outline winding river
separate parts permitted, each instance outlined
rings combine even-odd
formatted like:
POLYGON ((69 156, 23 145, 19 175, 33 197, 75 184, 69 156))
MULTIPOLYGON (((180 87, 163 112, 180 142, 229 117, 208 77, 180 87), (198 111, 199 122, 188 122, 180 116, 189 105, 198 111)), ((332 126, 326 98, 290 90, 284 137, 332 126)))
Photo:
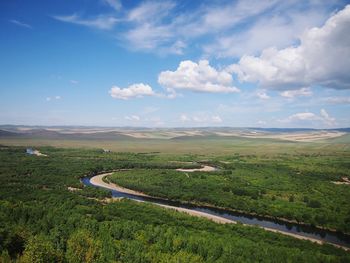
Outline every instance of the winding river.
POLYGON ((148 202, 165 208, 172 209, 190 214, 194 216, 204 217, 219 223, 235 223, 239 222, 246 225, 252 225, 261 227, 266 230, 292 236, 299 239, 309 240, 320 244, 324 243, 328 243, 345 249, 350 251, 350 236, 345 234, 321 229, 315 227, 286 222, 280 220, 267 218, 255 215, 254 216, 228 210, 203 206, 188 204, 152 197, 129 189, 123 188, 117 185, 110 183, 105 183, 102 179, 112 173, 105 173, 90 178, 86 177, 81 179, 82 183, 87 186, 97 187, 111 190, 113 198, 126 198, 137 201, 144 202, 148 202))

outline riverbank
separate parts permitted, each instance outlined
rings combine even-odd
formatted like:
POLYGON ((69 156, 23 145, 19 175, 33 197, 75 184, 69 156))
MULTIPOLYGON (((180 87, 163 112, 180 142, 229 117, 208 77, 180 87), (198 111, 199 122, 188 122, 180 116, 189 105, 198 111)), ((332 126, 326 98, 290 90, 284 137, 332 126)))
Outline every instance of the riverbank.
MULTIPOLYGON (((113 182, 117 184, 137 191, 155 198, 187 206, 196 206, 223 211, 246 217, 253 217, 260 221, 273 221, 274 223, 286 226, 291 225, 302 228, 302 231, 309 233, 323 231, 332 235, 339 236, 344 236, 346 240, 350 243, 350 232, 342 230, 349 228, 338 224, 330 224, 335 222, 325 222, 324 226, 314 222, 317 220, 312 220, 315 216, 317 211, 311 211, 308 206, 308 201, 303 203, 298 202, 297 213, 290 213, 287 218, 287 213, 277 211, 273 211, 269 208, 263 209, 259 209, 258 205, 248 206, 243 210, 233 197, 234 192, 221 189, 223 187, 216 187, 215 182, 209 185, 211 190, 207 194, 208 188, 204 180, 202 180, 203 176, 207 180, 215 179, 220 180, 226 176, 220 176, 220 172, 206 175, 204 172, 198 180, 198 176, 191 177, 190 172, 186 169, 181 169, 182 174, 187 176, 191 182, 187 183, 183 178, 177 183, 177 176, 181 177, 180 173, 173 171, 168 171, 167 183, 163 185, 167 191, 158 187, 153 187, 156 185, 160 186, 164 178, 163 171, 159 170, 152 171, 148 170, 137 170, 137 174, 132 170, 126 171, 125 174, 116 170, 116 174, 104 179, 106 183, 113 182), (301 214, 305 214, 309 216, 310 220, 302 221, 301 214), (175 190, 170 182, 173 182, 179 186, 175 190), (233 203, 228 202, 226 197, 230 195, 233 203), (191 186, 192 181, 196 183, 196 187, 191 186), (148 179, 144 181, 144 176, 150 176, 148 179), (182 191, 180 186, 186 186, 182 191), (213 191, 217 195, 213 198, 213 191), (208 194, 207 199, 202 197, 208 194), (304 211, 304 205, 308 210, 304 211), (191 199, 186 197, 191 195, 191 199), (219 200, 227 200, 222 202, 219 200)), ((271 197, 273 194, 266 192, 263 197, 271 207, 275 205, 273 198, 266 198, 266 195, 271 197)), ((290 202, 286 203, 283 211, 287 211, 294 205, 290 202)), ((252 197, 262 204, 265 204, 260 198, 252 197)), ((219 168, 208 166, 212 170, 219 170, 219 168)), ((274 183, 279 183, 277 178, 274 183)), ((204 169, 203 165, 198 169, 204 169)), ((300 232, 296 228, 294 232, 300 232)), ((251 186, 252 191, 256 190, 251 186)), ((311 196, 310 199, 315 199, 311 196)), ((251 224, 251 222, 246 223, 251 224)))
MULTIPOLYGON (((122 187, 121 187, 113 183, 107 183, 102 179, 114 173, 106 173, 94 176, 89 180, 92 185, 116 191, 123 193, 141 197, 152 197, 143 193, 122 187)), ((237 221, 214 215, 208 213, 186 208, 167 205, 164 204, 152 203, 157 205, 168 209, 172 209, 177 211, 184 212, 191 215, 205 218, 213 221, 217 223, 237 223, 237 221)), ((269 231, 286 235, 302 240, 306 240, 320 244, 324 244, 327 243, 346 250, 350 250, 350 249, 344 246, 339 245, 314 238, 287 232, 281 230, 265 227, 260 227, 268 231, 269 231)), ((247 225, 249 224, 244 224, 247 225)))

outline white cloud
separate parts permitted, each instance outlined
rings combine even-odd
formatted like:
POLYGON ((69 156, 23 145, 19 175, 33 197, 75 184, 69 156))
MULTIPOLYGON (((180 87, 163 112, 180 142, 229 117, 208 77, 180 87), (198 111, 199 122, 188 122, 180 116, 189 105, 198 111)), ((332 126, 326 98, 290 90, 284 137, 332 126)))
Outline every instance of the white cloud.
POLYGON ((297 113, 290 116, 285 119, 280 120, 280 122, 286 122, 286 123, 290 122, 299 121, 306 121, 319 120, 319 118, 316 114, 309 112, 304 112, 302 113, 297 113))
POLYGON ((284 48, 297 41, 299 36, 307 29, 316 25, 318 25, 326 19, 326 12, 317 8, 313 8, 301 11, 300 9, 292 11, 290 7, 288 12, 283 11, 275 12, 269 16, 262 16, 256 19, 254 23, 243 31, 234 32, 230 34, 221 34, 215 37, 213 41, 207 44, 205 44, 203 48, 206 54, 216 57, 240 57, 243 55, 253 55, 259 53, 264 49, 271 47, 284 48))
POLYGON ((282 123, 290 123, 294 125, 297 125, 301 123, 311 124, 316 123, 321 123, 328 126, 334 126, 336 123, 336 119, 330 116, 325 109, 321 109, 320 111, 320 115, 315 114, 311 112, 296 113, 284 119, 278 121, 282 123))
POLYGON ((126 46, 130 48, 163 54, 183 54, 188 42, 204 35, 217 34, 218 31, 226 31, 242 23, 251 18, 264 12, 276 4, 277 0, 262 1, 250 0, 239 0, 234 2, 225 4, 210 3, 190 11, 180 12, 182 6, 173 1, 147 1, 142 3, 128 12, 123 20, 131 27, 122 33, 122 37, 126 42, 126 46))
POLYGON ((292 98, 302 96, 311 96, 313 94, 310 88, 302 88, 298 90, 287 90, 280 93, 281 96, 287 98, 292 98))
POLYGON ((186 114, 181 114, 180 119, 181 122, 187 122, 191 121, 191 117, 190 119, 186 114))
POLYGON ((140 117, 137 115, 132 115, 130 116, 125 116, 124 119, 130 121, 136 121, 136 122, 140 121, 140 117))
POLYGON ((186 44, 175 36, 176 34, 175 26, 171 19, 167 22, 163 21, 163 19, 168 18, 169 14, 176 6, 174 2, 170 1, 146 1, 129 11, 126 16, 125 21, 131 26, 128 30, 122 33, 122 38, 126 40, 127 47, 137 50, 141 50, 159 53, 162 54, 182 54, 186 44))
POLYGON ((32 26, 28 24, 24 23, 14 19, 12 19, 8 21, 18 26, 24 27, 30 29, 32 29, 32 26))
POLYGON ((145 107, 142 112, 142 114, 146 115, 159 111, 159 108, 151 106, 147 107, 145 107))
POLYGON ((350 48, 350 4, 342 10, 328 19, 324 26, 319 28, 316 27, 306 31, 300 39, 300 45, 295 47, 293 46, 279 50, 275 48, 264 49, 260 57, 250 56, 243 56, 238 63, 232 65, 227 69, 231 72, 236 73, 240 81, 249 82, 258 82, 262 87, 267 88, 286 89, 290 90, 302 86, 316 85, 316 84, 338 89, 346 89, 350 88, 350 76, 348 72, 350 65, 350 48))
POLYGON ((171 38, 171 33, 166 26, 157 26, 147 23, 145 23, 127 32, 124 36, 130 46, 134 49, 141 50, 153 50, 163 45, 168 42, 171 38))
POLYGON ((164 54, 183 54, 188 42, 204 35, 217 34, 218 30, 224 31, 236 26, 252 17, 262 13, 276 4, 277 0, 262 1, 250 0, 239 0, 232 3, 222 4, 217 4, 213 3, 204 5, 190 12, 176 12, 182 7, 173 1, 148 1, 140 4, 129 12, 125 20, 134 24, 130 29, 123 33, 123 37, 127 41, 128 46, 138 50, 142 50, 164 54))
POLYGON ((327 113, 325 109, 321 109, 320 113, 323 120, 328 126, 331 126, 335 124, 336 123, 336 119, 332 117, 327 113))
POLYGON ((328 97, 330 98, 326 98, 323 100, 331 104, 350 104, 350 97, 328 97))
POLYGON ((177 40, 177 41, 168 47, 162 48, 160 50, 160 54, 173 54, 182 55, 184 52, 184 50, 187 46, 187 44, 181 40, 177 40))
POLYGON ((188 116, 187 114, 181 114, 180 117, 180 121, 183 123, 187 122, 187 123, 191 122, 205 124, 214 124, 221 123, 223 122, 222 118, 218 115, 213 115, 211 116, 207 114, 201 113, 203 114, 196 114, 192 116, 188 116))
POLYGON ((66 22, 81 25, 89 27, 94 28, 105 30, 109 30, 113 28, 115 24, 119 21, 118 19, 112 16, 108 15, 101 15, 93 18, 87 19, 82 18, 79 16, 75 14, 71 15, 65 16, 54 16, 52 17, 59 21, 66 22))
POLYGON ((127 16, 127 20, 135 22, 156 21, 160 20, 169 14, 170 11, 175 7, 175 3, 171 1, 145 1, 130 11, 127 16))
POLYGON ((119 0, 102 0, 103 2, 111 7, 116 10, 120 10, 122 6, 121 1, 119 0))
POLYGON ((70 80, 70 83, 74 85, 77 85, 79 82, 80 81, 74 80, 70 80))
POLYGON ((177 97, 181 97, 184 95, 176 93, 176 91, 175 90, 171 88, 167 88, 167 92, 169 93, 165 94, 161 94, 160 97, 164 97, 170 99, 175 99, 177 97))
POLYGON ((188 60, 186 61, 182 61, 176 71, 164 71, 159 74, 158 81, 159 84, 168 89, 181 89, 194 91, 198 92, 221 93, 228 93, 239 92, 239 89, 233 86, 232 85, 232 76, 225 71, 218 71, 209 65, 209 62, 206 60, 202 60, 197 63, 188 60))
POLYGON ((267 124, 267 122, 265 121, 260 120, 256 123, 259 125, 262 125, 263 126, 267 124))
POLYGON ((207 121, 207 118, 206 117, 198 116, 194 116, 193 115, 192 120, 197 123, 202 123, 207 121))
POLYGON ((109 93, 113 98, 126 100, 132 98, 137 98, 145 96, 155 96, 156 94, 149 85, 141 83, 137 83, 139 84, 133 84, 126 88, 120 88, 116 86, 114 86, 110 89, 109 93))
POLYGON ((50 97, 46 97, 46 101, 59 100, 62 98, 61 96, 57 95, 56 96, 50 97))
POLYGON ((226 4, 221 3, 215 6, 215 3, 203 5, 203 7, 196 11, 181 17, 174 24, 178 27, 175 31, 181 36, 188 38, 193 38, 211 34, 217 34, 217 31, 224 32, 246 21, 251 18, 264 12, 276 4, 276 0, 261 1, 253 0, 239 0, 237 1, 231 1, 226 4), (254 8, 250 7, 254 6, 254 8))
POLYGON ((212 122, 215 123, 219 123, 223 122, 222 118, 220 116, 216 115, 217 116, 212 116, 211 119, 212 122))
POLYGON ((263 100, 266 100, 271 98, 269 97, 271 96, 267 95, 266 91, 262 90, 260 91, 258 91, 256 95, 257 95, 257 97, 263 100))
POLYGON ((195 48, 203 49, 212 56, 238 56, 259 52, 264 48, 274 46, 281 48, 293 43, 306 27, 318 25, 323 21, 329 10, 337 0, 332 0, 322 4, 318 1, 286 0, 268 0, 264 1, 254 0, 220 1, 211 1, 204 3, 190 5, 172 0, 161 1, 157 0, 143 1, 131 8, 122 8, 121 0, 101 0, 104 4, 108 5, 114 9, 114 13, 104 13, 92 18, 81 17, 75 14, 68 16, 54 16, 58 20, 101 29, 112 29, 116 23, 120 22, 122 26, 115 29, 117 39, 121 40, 126 48, 161 54, 183 54, 186 48, 196 40, 200 40, 195 48), (208 37, 205 41, 201 41, 203 37, 208 37))

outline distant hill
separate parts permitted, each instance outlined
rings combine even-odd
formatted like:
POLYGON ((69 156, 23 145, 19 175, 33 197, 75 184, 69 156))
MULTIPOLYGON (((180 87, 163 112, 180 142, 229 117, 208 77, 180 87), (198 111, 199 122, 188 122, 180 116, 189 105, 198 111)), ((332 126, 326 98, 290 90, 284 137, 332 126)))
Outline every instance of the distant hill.
POLYGON ((18 136, 18 133, 6 131, 4 130, 0 130, 0 137, 13 137, 18 136))
POLYGON ((29 138, 52 139, 61 139, 72 140, 76 139, 81 140, 110 140, 135 139, 135 138, 116 132, 106 132, 84 133, 79 132, 73 133, 64 133, 43 129, 32 129, 34 130, 29 130, 18 132, 12 132, 4 130, 0 130, 0 138, 9 138, 13 137, 20 138, 29 138))
POLYGON ((294 128, 258 128, 252 127, 244 128, 222 127, 179 128, 132 128, 88 127, 40 127, 4 125, 0 127, 0 138, 18 138, 35 139, 58 140, 92 140, 111 141, 115 140, 136 141, 151 139, 182 141, 196 140, 194 141, 219 139, 222 140, 253 140, 257 141, 259 139, 268 140, 299 141, 311 141, 331 139, 343 136, 350 133, 350 128, 330 129, 294 128))

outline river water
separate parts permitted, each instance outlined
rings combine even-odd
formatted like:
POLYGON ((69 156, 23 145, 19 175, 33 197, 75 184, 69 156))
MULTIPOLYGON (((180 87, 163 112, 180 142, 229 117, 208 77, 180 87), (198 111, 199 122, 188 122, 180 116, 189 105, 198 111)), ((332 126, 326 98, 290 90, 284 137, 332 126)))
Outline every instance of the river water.
MULTIPOLYGON (((350 235, 346 235, 342 233, 336 233, 331 231, 319 229, 312 226, 306 226, 293 223, 284 222, 279 220, 265 218, 261 216, 256 216, 248 215, 243 213, 230 211, 228 210, 188 204, 151 197, 143 197, 131 194, 124 193, 114 190, 107 189, 112 192, 112 197, 121 197, 133 200, 161 204, 189 209, 206 213, 248 225, 254 225, 264 227, 298 235, 311 238, 322 241, 350 248, 350 235)), ((99 186, 94 185, 90 182, 90 178, 85 177, 81 179, 83 185, 104 188, 99 186)))

